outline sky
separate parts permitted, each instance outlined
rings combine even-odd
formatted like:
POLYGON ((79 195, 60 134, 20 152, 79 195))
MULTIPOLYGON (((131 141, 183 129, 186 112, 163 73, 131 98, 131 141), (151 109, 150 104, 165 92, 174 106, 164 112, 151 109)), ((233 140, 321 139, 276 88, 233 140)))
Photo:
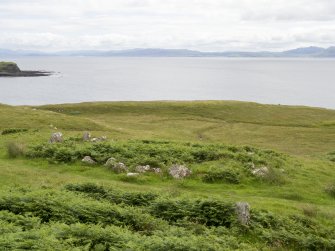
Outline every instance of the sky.
POLYGON ((306 46, 316 46, 327 47, 335 44, 335 0, 0 0, 0 49, 49 51, 72 50, 116 50, 136 48, 154 48, 189 49, 205 51, 257 51, 262 50, 277 51, 306 46))

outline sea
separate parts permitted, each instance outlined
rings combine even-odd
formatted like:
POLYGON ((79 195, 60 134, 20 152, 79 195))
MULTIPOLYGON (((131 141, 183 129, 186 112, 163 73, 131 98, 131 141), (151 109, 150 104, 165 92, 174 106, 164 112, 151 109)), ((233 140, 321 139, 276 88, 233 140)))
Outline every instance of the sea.
POLYGON ((0 58, 0 61, 15 61, 22 70, 44 70, 53 72, 52 76, 42 77, 0 77, 0 103, 12 105, 35 105, 88 102, 95 101, 143 101, 166 100, 233 100, 257 102, 267 104, 298 105, 319 107, 335 109, 335 59, 277 58, 215 58, 193 57, 184 58, 174 57, 46 57, 22 57, 18 58, 0 58))

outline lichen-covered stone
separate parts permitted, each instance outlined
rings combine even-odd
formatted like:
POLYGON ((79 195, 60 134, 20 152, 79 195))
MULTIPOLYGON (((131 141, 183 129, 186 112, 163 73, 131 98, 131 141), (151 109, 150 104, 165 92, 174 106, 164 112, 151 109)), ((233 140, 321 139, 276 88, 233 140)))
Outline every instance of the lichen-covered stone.
POLYGON ((237 202, 235 205, 236 209, 236 213, 239 221, 242 225, 248 225, 250 220, 250 205, 246 202, 237 202))
POLYGON ((136 172, 141 173, 150 172, 151 170, 151 169, 150 165, 145 165, 143 166, 138 166, 135 168, 136 172))
POLYGON ((52 143, 58 143, 63 142, 63 136, 61 132, 55 132, 57 133, 53 133, 50 138, 49 142, 52 143))
POLYGON ((82 162, 89 165, 93 165, 97 163, 89 156, 85 156, 82 160, 82 162))
POLYGON ((111 157, 106 161, 105 166, 107 167, 111 167, 115 165, 116 163, 117 165, 117 162, 115 158, 111 157))
POLYGON ((151 168, 151 171, 157 174, 158 174, 162 173, 161 168, 151 168))
POLYGON ((183 165, 174 165, 169 169, 169 173, 173 178, 178 179, 182 179, 191 175, 192 173, 192 171, 185 166, 183 165))
POLYGON ((91 137, 91 134, 88 132, 84 132, 83 137, 83 141, 90 141, 91 137))
POLYGON ((95 137, 91 139, 91 142, 99 142, 106 141, 107 140, 107 136, 103 136, 99 137, 95 137))
POLYGON ((124 163, 120 162, 117 162, 115 158, 112 157, 110 158, 106 161, 105 166, 110 169, 116 173, 119 173, 128 172, 128 168, 127 167, 124 163))
POLYGON ((257 168, 253 170, 252 169, 252 174, 258 177, 264 177, 268 175, 269 173, 269 168, 265 166, 263 167, 257 168))

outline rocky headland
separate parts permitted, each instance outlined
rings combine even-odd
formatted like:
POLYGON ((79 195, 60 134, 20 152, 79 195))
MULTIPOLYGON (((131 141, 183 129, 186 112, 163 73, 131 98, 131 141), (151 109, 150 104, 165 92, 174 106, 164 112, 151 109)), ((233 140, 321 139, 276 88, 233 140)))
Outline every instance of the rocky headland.
POLYGON ((47 76, 51 75, 51 72, 43 71, 23 71, 18 67, 16 63, 12 62, 0 62, 0 77, 30 77, 47 76))

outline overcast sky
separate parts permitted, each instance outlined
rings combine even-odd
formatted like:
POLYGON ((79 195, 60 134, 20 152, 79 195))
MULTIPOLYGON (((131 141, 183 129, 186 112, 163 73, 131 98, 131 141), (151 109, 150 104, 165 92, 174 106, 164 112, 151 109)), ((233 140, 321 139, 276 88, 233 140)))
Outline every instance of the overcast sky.
POLYGON ((13 49, 24 49, 48 51, 82 49, 100 49, 113 50, 133 48, 185 48, 206 51, 255 50, 271 50, 275 51, 310 45, 326 47, 335 44, 335 0, 0 0, 0 48, 13 49))

